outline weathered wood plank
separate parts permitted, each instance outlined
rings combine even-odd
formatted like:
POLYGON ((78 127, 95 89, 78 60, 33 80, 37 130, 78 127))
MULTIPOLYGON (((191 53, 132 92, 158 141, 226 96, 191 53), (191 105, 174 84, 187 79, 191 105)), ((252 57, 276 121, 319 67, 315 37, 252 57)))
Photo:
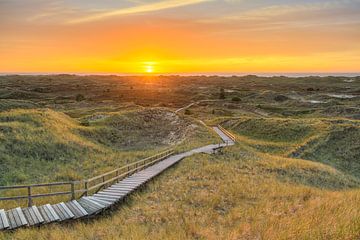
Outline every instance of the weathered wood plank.
MULTIPOLYGON (((32 219, 32 224, 30 224, 30 223, 28 220, 29 225, 34 225, 38 222, 38 220, 34 212, 33 213, 33 208, 31 207, 32 208, 28 208, 27 210, 31 218, 30 222, 32 219)), ((25 209, 23 209, 24 214, 25 216, 25 209)))
POLYGON ((136 189, 138 187, 130 187, 118 185, 114 185, 108 189, 121 190, 123 190, 131 192, 132 191, 136 189))
POLYGON ((109 201, 102 200, 92 196, 91 196, 87 197, 87 198, 92 200, 96 202, 106 206, 108 207, 112 205, 113 205, 113 203, 109 201))
POLYGON ((95 197, 95 198, 111 202, 114 204, 115 203, 118 201, 119 201, 119 199, 104 197, 105 196, 100 196, 97 194, 95 195, 91 196, 94 197, 95 197))
POLYGON ((21 209, 22 208, 17 208, 9 210, 6 213, 9 220, 10 229, 15 229, 23 226, 28 225, 28 224, 24 215, 21 209))
POLYGON ((9 222, 9 221, 6 215, 5 210, 1 209, 0 212, 0 222, 1 220, 0 230, 6 229, 10 227, 9 222))
POLYGON ((32 207, 22 209, 22 210, 27 221, 29 226, 34 226, 39 225, 45 222, 45 221, 41 215, 37 207, 36 206, 32 206, 32 207))
POLYGON ((55 221, 59 221, 60 219, 60 218, 56 213, 50 204, 47 204, 45 205, 47 209, 48 209, 52 216, 54 220, 55 221))
POLYGON ((108 199, 116 202, 120 200, 120 198, 118 197, 113 196, 105 195, 101 193, 102 194, 98 193, 100 194, 95 194, 92 196, 99 197, 104 199, 108 199))
POLYGON ((12 229, 16 228, 17 224, 14 216, 11 210, 10 210, 6 212, 8 220, 9 220, 9 228, 12 229))
POLYGON ((112 197, 121 198, 121 197, 126 195, 128 193, 119 193, 106 191, 102 191, 102 192, 97 193, 103 195, 104 195, 112 197))
POLYGON ((39 211, 38 207, 36 206, 32 206, 32 208, 33 212, 38 220, 39 223, 43 223, 44 221, 44 220, 42 216, 39 211))
POLYGON ((60 217, 60 221, 63 221, 71 219, 75 217, 74 215, 69 209, 62 201, 61 203, 53 205, 52 206, 57 215, 60 217))
POLYGON ((104 192, 115 193, 122 194, 126 194, 131 193, 127 190, 117 189, 105 189, 102 191, 98 193, 100 193, 104 192))
POLYGON ((31 226, 35 225, 35 221, 36 222, 32 215, 31 214, 28 208, 24 208, 26 209, 23 209, 24 214, 28 222, 29 226, 31 226))
POLYGON ((18 227, 21 226, 21 221, 19 215, 18 215, 16 210, 14 209, 12 209, 10 210, 14 218, 13 229, 18 227))
POLYGON ((81 206, 91 215, 96 213, 102 210, 104 208, 97 206, 99 205, 94 204, 90 202, 84 198, 82 198, 78 201, 81 206))
POLYGON ((67 220, 67 217, 59 207, 57 204, 56 205, 52 205, 52 207, 57 215, 59 216, 61 222, 62 221, 67 220))
POLYGON ((78 210, 76 206, 74 206, 72 202, 68 202, 64 204, 68 205, 67 206, 71 211, 74 215, 74 219, 76 219, 80 218, 84 216, 81 212, 81 211, 78 210))
POLYGON ((92 199, 88 197, 84 197, 84 199, 95 205, 96 205, 102 208, 103 209, 107 208, 109 205, 95 201, 92 199))
POLYGON ((85 209, 83 209, 79 203, 75 200, 72 201, 72 202, 82 213, 82 214, 86 216, 87 214, 88 216, 88 214, 85 209))
POLYGON ((43 206, 41 206, 39 207, 39 211, 42 216, 44 220, 44 223, 48 223, 53 222, 49 215, 51 214, 47 212, 49 211, 45 208, 44 204, 43 206))
POLYGON ((135 189, 139 187, 141 185, 135 184, 122 184, 124 183, 120 184, 112 185, 115 187, 127 189, 135 189))
POLYGON ((15 209, 20 219, 20 221, 22 225, 23 227, 23 225, 27 225, 28 223, 23 213, 21 208, 19 207, 15 209))
POLYGON ((64 210, 70 218, 74 218, 75 216, 71 211, 65 204, 66 203, 62 202, 60 204, 64 210))

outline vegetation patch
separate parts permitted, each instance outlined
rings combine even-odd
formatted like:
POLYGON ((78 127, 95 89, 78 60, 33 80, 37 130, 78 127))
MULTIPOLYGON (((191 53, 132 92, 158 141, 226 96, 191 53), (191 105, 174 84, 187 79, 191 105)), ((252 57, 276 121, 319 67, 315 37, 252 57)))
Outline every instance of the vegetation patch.
POLYGON ((256 139, 277 142, 296 142, 301 141, 305 138, 310 136, 314 132, 314 128, 308 123, 304 122, 300 120, 289 119, 269 118, 244 118, 227 123, 232 130, 241 135, 256 139))

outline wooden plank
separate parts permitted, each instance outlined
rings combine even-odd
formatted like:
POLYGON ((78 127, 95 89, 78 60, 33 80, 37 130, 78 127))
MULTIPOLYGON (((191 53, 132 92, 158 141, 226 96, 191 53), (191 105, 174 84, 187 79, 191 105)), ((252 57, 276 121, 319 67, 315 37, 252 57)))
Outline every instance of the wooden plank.
POLYGON ((14 216, 12 211, 10 210, 9 209, 6 213, 7 215, 8 221, 9 219, 9 228, 12 229, 16 228, 17 224, 14 216))
POLYGON ((13 209, 7 211, 7 216, 9 220, 10 229, 15 229, 19 227, 24 226, 28 224, 24 215, 20 207, 13 209))
POLYGON ((83 209, 79 203, 75 200, 73 200, 72 203, 81 211, 84 216, 88 215, 88 214, 85 209, 83 209))
POLYGON ((34 212, 33 213, 33 208, 31 207, 32 208, 23 209, 24 214, 28 221, 29 225, 34 225, 38 224, 38 220, 34 212), (27 217, 25 213, 27 209, 28 215, 30 215, 30 218, 27 217), (30 220, 31 222, 31 223, 29 222, 30 220))
POLYGON ((44 205, 39 207, 39 211, 42 216, 44 220, 44 223, 48 223, 52 222, 52 220, 49 215, 51 213, 48 213, 48 211, 45 207, 44 205))
POLYGON ((99 209, 95 208, 87 203, 88 202, 83 201, 79 201, 79 202, 82 206, 89 214, 90 215, 91 215, 95 214, 99 212, 99 209))
POLYGON ((83 198, 82 198, 78 201, 81 206, 91 215, 96 213, 102 210, 103 209, 96 205, 95 205, 83 198))
POLYGON ((26 209, 23 209, 24 214, 28 222, 29 226, 31 226, 35 225, 36 221, 34 219, 29 210, 29 208, 24 208, 26 209))
POLYGON ((108 190, 105 190, 98 193, 99 194, 103 194, 101 195, 113 197, 114 196, 118 198, 121 198, 125 196, 130 194, 130 192, 126 191, 128 192, 112 192, 108 190))
POLYGON ((102 200, 108 201, 114 203, 118 201, 118 199, 110 198, 102 196, 100 196, 97 194, 98 195, 94 195, 92 196, 102 200))
POLYGON ((22 227, 23 225, 27 225, 28 223, 23 213, 21 208, 19 207, 15 209, 20 219, 20 220, 22 227))
POLYGON ((74 215, 74 219, 80 218, 85 216, 88 214, 84 215, 72 202, 68 202, 64 204, 66 204, 66 205, 71 211, 74 215))
MULTIPOLYGON (((140 172, 139 172, 133 175, 132 177, 146 178, 151 175, 157 173, 158 173, 159 170, 155 169, 153 170, 151 171, 153 172, 146 172, 148 171, 140 172)), ((156 166, 158 167, 162 166, 160 165, 156 166)))
MULTIPOLYGON (((56 206, 58 210, 60 213, 56 212, 59 216, 61 221, 64 221, 70 219, 66 212, 65 211, 61 206, 60 204, 56 204, 56 206), (63 218, 60 217, 63 216, 63 218)), ((52 205, 55 211, 56 211, 54 207, 54 205, 52 205)))
POLYGON ((23 212, 27 221, 29 226, 34 226, 39 225, 45 222, 39 211, 37 207, 36 206, 32 206, 32 207, 22 209, 23 212))
POLYGON ((32 206, 32 208, 33 212, 38 220, 39 223, 43 223, 44 221, 44 220, 40 213, 38 208, 36 206, 32 206))
POLYGON ((74 218, 75 216, 67 206, 66 206, 64 202, 61 202, 60 204, 70 218, 74 218))
POLYGON ((17 209, 12 209, 10 210, 13 215, 15 221, 13 227, 14 228, 19 228, 17 227, 21 226, 21 221, 19 216, 16 210, 17 209))
POLYGON ((57 204, 56 205, 52 205, 52 207, 56 214, 59 216, 61 222, 62 221, 67 220, 67 217, 62 211, 57 204))
POLYGON ((143 182, 149 180, 149 178, 128 178, 130 179, 125 179, 119 182, 119 183, 122 182, 143 182))
POLYGON ((129 179, 136 180, 134 179, 140 180, 144 180, 148 179, 148 176, 136 175, 134 175, 126 179, 123 180, 131 180, 129 179))
MULTIPOLYGON (((135 180, 136 179, 141 180, 145 180, 151 178, 155 175, 158 174, 158 171, 154 172, 148 173, 143 173, 140 175, 133 176, 132 178, 129 179, 135 180)), ((127 180, 129 180, 128 178, 127 180)))
POLYGON ((121 184, 120 183, 122 184, 135 185, 141 185, 146 183, 146 181, 133 181, 129 180, 127 181, 123 181, 117 184, 121 184))
POLYGON ((94 201, 99 202, 99 203, 105 205, 110 206, 114 203, 109 201, 104 200, 91 196, 89 197, 87 197, 94 201))
POLYGON ((108 189, 121 190, 125 190, 131 192, 137 188, 138 187, 128 187, 119 185, 115 185, 111 187, 108 189))
POLYGON ((120 198, 113 196, 106 195, 102 194, 95 194, 92 196, 100 197, 102 198, 111 200, 116 202, 120 200, 120 198))
POLYGON ((52 205, 53 208, 60 218, 61 222, 62 221, 68 220, 74 218, 74 214, 70 211, 66 205, 63 202, 58 204, 52 205))
POLYGON ((116 188, 122 187, 120 188, 133 189, 137 188, 141 185, 139 184, 126 184, 122 183, 120 184, 116 184, 111 187, 118 187, 116 188))
POLYGON ((72 201, 65 204, 69 207, 74 214, 75 216, 75 218, 86 217, 88 214, 88 212, 75 200, 72 201))
POLYGON ((84 200, 81 199, 78 201, 81 206, 88 212, 88 215, 91 215, 95 213, 96 211, 97 213, 97 209, 95 209, 87 204, 84 200))
POLYGON ((0 230, 1 230, 5 229, 1 216, 0 217, 0 230))
POLYGON ((46 207, 52 216, 52 219, 55 221, 59 221, 60 219, 60 218, 56 213, 50 204, 46 204, 45 207, 45 209, 46 207))
POLYGON ((121 194, 127 194, 131 192, 129 190, 119 189, 115 189, 111 188, 113 189, 106 189, 99 192, 97 193, 105 193, 118 195, 121 194))
POLYGON ((2 229, 6 229, 10 227, 8 219, 6 215, 5 210, 1 209, 3 210, 0 210, 0 216, 2 223, 2 229))
POLYGON ((85 199, 93 204, 97 205, 103 209, 107 208, 109 205, 107 204, 102 203, 95 201, 92 199, 88 197, 84 197, 85 199))
POLYGON ((113 197, 115 197, 119 199, 123 196, 127 194, 126 193, 122 193, 108 192, 102 191, 97 194, 113 197))
POLYGON ((98 193, 103 192, 108 192, 119 193, 126 194, 130 192, 128 190, 114 189, 106 189, 101 191, 98 193))
POLYGON ((140 185, 135 184, 131 184, 121 183, 122 182, 115 184, 110 187, 117 187, 122 186, 130 188, 135 188, 140 185))

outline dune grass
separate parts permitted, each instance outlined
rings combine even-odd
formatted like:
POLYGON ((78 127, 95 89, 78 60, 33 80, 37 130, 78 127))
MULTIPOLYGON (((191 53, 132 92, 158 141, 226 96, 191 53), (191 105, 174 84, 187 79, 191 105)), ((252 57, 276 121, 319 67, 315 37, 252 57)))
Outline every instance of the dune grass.
MULTIPOLYGON (((99 113, 83 116, 79 119, 71 118, 65 114, 48 109, 18 109, 0 113, 0 185, 9 185, 81 180, 109 171, 126 164, 158 153, 166 149, 173 148, 177 151, 183 151, 197 144, 201 146, 218 141, 218 138, 201 124, 163 109, 139 109, 108 113, 99 113)), ((37 188, 33 190, 33 194, 46 192, 69 191, 71 186, 65 187, 37 188)), ((26 200, 0 202, 0 208, 7 209, 18 206, 26 206, 26 200)), ((49 197, 34 200, 35 204, 52 203, 70 199, 68 197, 49 197)), ((26 188, 22 191, 1 191, 2 196, 26 195, 26 188)))
POLYGON ((142 191, 131 196, 124 205, 90 221, 82 221, 69 225, 53 225, 35 229, 24 229, 11 233, 1 234, 1 238, 26 239, 355 239, 359 237, 359 222, 360 210, 354 207, 360 199, 359 184, 347 175, 331 167, 311 161, 290 159, 252 151, 246 146, 240 144, 224 150, 223 154, 213 155, 197 155, 186 159, 149 184, 142 191))
MULTIPOLYGON (((38 229, 23 229, 13 232, 0 233, 0 239, 204 239, 360 239, 360 211, 358 205, 360 198, 359 160, 360 144, 360 122, 352 119, 357 119, 359 97, 350 100, 332 99, 326 93, 344 93, 358 95, 359 81, 345 84, 342 78, 309 78, 291 79, 282 77, 266 78, 251 76, 239 78, 204 77, 196 80, 183 77, 161 77, 144 86, 144 79, 124 79, 120 77, 35 76, 34 77, 0 77, 4 90, 0 90, 0 184, 7 184, 80 179, 102 173, 124 164, 153 154, 166 148, 173 147, 179 152, 218 142, 219 138, 210 130, 191 117, 201 119, 210 125, 219 123, 237 135, 239 143, 216 155, 197 155, 184 160, 147 185, 143 190, 130 196, 125 203, 93 219, 45 226, 38 229), (172 112, 161 108, 152 109, 148 106, 165 106, 174 109, 202 99, 217 99, 221 88, 229 89, 223 101, 205 103, 193 106, 188 116, 174 116, 172 112), (323 104, 314 104, 301 99, 327 101, 323 104), (74 99, 77 94, 85 95, 85 100, 79 102, 74 99), (235 103, 230 100, 237 96, 241 101, 235 103), (319 90, 309 92, 308 87, 319 90), (284 101, 278 101, 280 95, 284 101)), ((57 202, 69 199, 51 198, 35 201, 38 205, 49 202, 57 202)), ((8 202, 0 208, 10 208, 26 202, 8 202)))

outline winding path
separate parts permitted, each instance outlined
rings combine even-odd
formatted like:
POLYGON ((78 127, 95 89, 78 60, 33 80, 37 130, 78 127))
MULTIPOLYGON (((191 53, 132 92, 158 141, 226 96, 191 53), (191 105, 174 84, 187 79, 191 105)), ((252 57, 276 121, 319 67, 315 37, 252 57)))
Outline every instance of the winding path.
POLYGON ((193 106, 194 105, 199 104, 203 102, 216 102, 223 101, 225 100, 209 99, 204 99, 206 100, 201 100, 194 102, 191 103, 184 107, 180 108, 176 110, 175 109, 175 113, 177 113, 181 111, 185 110, 193 106))
POLYGON ((235 144, 235 140, 230 133, 220 127, 213 127, 213 129, 220 137, 224 143, 217 144, 213 144, 194 149, 186 152, 170 156, 159 162, 145 169, 133 174, 110 186, 90 196, 85 196, 77 200, 50 205, 50 204, 43 205, 39 207, 35 206, 24 208, 16 208, 6 211, 0 209, 0 230, 10 230, 24 227, 39 226, 54 222, 63 222, 75 219, 83 218, 95 215, 100 213, 121 201, 131 193, 150 180, 186 157, 199 153, 204 153, 211 154, 220 148, 235 144))

